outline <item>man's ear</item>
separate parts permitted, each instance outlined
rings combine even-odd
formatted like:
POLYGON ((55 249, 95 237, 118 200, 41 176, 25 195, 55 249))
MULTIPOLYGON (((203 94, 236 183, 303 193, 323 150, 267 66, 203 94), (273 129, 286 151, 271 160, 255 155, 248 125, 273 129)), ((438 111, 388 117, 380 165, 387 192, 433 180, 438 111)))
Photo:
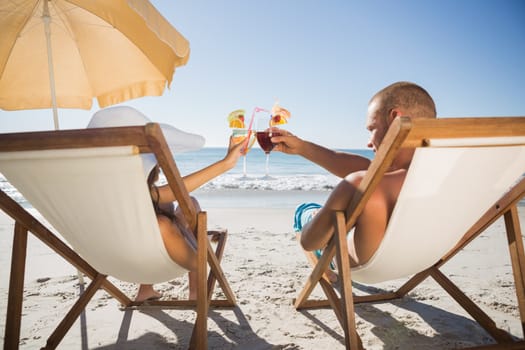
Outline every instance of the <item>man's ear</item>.
POLYGON ((401 110, 397 108, 393 108, 389 111, 388 118, 388 124, 390 125, 396 117, 403 116, 403 114, 401 110))

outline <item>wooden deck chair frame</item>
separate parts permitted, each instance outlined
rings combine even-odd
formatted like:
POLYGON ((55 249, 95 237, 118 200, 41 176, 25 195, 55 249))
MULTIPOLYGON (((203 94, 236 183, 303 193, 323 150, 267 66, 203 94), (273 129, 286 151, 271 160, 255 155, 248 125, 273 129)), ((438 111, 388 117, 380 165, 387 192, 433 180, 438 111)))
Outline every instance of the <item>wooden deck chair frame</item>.
POLYGON ((468 231, 453 249, 429 268, 416 274, 396 291, 369 295, 352 295, 352 274, 348 257, 347 234, 354 225, 366 202, 395 157, 401 147, 427 147, 430 139, 448 139, 472 137, 479 138, 525 136, 525 117, 477 118, 451 118, 432 120, 412 120, 406 117, 395 119, 388 131, 358 190, 350 202, 348 212, 352 214, 347 217, 343 211, 334 213, 334 234, 319 260, 313 258, 311 252, 305 252, 309 261, 317 260, 309 277, 294 303, 296 310, 311 308, 329 307, 333 309, 344 331, 346 349, 362 349, 363 345, 356 329, 354 305, 358 303, 386 301, 403 297, 429 276, 433 277, 444 290, 451 295, 498 343, 494 345, 475 347, 471 349, 525 349, 525 340, 514 341, 508 333, 498 328, 493 320, 472 301, 449 279, 439 269, 495 221, 503 216, 505 223, 523 334, 525 335, 525 256, 517 208, 517 204, 525 195, 525 177, 520 181, 485 213, 468 231), (330 281, 333 277, 328 267, 335 255, 341 285, 339 297, 330 281), (308 299, 317 283, 321 287, 327 299, 308 299))
MULTIPOLYGON (((197 212, 187 191, 177 167, 158 124, 151 123, 144 126, 39 132, 4 134, 0 136, 0 152, 52 149, 64 149, 94 147, 126 146, 131 145, 137 146, 141 153, 154 153, 186 219, 197 236, 197 253, 198 259, 197 280, 197 301, 183 300, 148 301, 148 306, 196 308, 196 319, 189 347, 193 349, 207 349, 207 322, 209 306, 233 307, 237 304, 234 295, 220 265, 227 233, 223 234, 214 252, 207 238, 207 214, 203 211, 197 212), (214 288, 217 280, 226 299, 212 299, 214 288), (210 273, 207 279, 208 264, 210 269, 210 273)), ((4 346, 4 349, 17 349, 19 344, 27 241, 29 231, 68 262, 91 279, 90 284, 76 302, 48 339, 45 348, 50 349, 56 348, 67 332, 99 288, 103 289, 126 307, 140 306, 141 303, 134 302, 80 256, 4 192, 0 190, 0 208, 15 221, 4 346)))

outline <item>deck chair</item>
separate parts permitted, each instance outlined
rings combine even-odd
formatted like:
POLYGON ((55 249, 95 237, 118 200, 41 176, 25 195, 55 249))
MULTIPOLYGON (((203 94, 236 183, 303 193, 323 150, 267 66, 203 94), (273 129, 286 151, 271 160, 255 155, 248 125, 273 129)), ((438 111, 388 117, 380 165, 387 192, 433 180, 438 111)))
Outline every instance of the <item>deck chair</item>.
POLYGON ((452 118, 427 120, 402 117, 394 121, 346 211, 334 212, 334 234, 294 303, 296 309, 332 307, 344 331, 346 349, 362 349, 362 343, 356 331, 354 308, 355 303, 386 301, 404 296, 430 275, 498 342, 489 349, 525 348, 525 341, 514 342, 510 335, 496 326, 492 319, 473 302, 449 279, 439 270, 442 266, 497 219, 504 215, 522 327, 525 331, 525 258, 516 204, 525 194, 525 117, 505 118, 452 118), (354 225, 364 206, 399 150, 405 147, 416 148, 415 153, 397 202, 390 219, 382 242, 372 258, 363 265, 351 269, 348 255, 347 234, 354 225), (374 295, 353 295, 352 282, 370 284, 397 279, 403 277, 412 277, 397 290, 374 295), (336 288, 325 272, 335 255, 340 286, 336 288), (319 283, 327 299, 310 298, 312 291, 319 283))
POLYGON ((142 166, 141 153, 154 153, 187 221, 198 239, 197 301, 183 300, 148 301, 148 305, 191 308, 196 310, 196 318, 189 348, 207 349, 207 319, 209 305, 235 307, 236 300, 220 265, 227 234, 222 234, 214 251, 207 237, 206 212, 197 211, 188 193, 158 124, 151 123, 144 126, 6 134, 0 135, 0 172, 53 227, 59 235, 53 233, 4 192, 0 191, 0 208, 15 221, 14 236, 4 345, 4 349, 16 349, 19 343, 27 236, 29 231, 80 271, 91 279, 91 283, 48 339, 45 348, 56 347, 98 289, 102 288, 126 307, 139 306, 106 278, 110 276, 123 281, 148 284, 171 280, 187 272, 169 257, 161 237, 142 166), (213 294, 217 280, 225 298, 213 294), (207 278, 208 265, 210 273, 207 278))

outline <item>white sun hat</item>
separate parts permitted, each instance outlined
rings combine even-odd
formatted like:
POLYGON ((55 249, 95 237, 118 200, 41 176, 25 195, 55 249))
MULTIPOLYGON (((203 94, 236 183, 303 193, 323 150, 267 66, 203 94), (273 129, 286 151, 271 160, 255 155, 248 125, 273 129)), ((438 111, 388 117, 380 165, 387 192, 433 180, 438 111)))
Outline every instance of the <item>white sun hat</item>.
MULTIPOLYGON (((95 112, 86 128, 98 128, 128 126, 141 126, 153 122, 148 118, 135 108, 128 106, 113 106, 95 112)), ((159 123, 161 129, 168 145, 172 153, 175 154, 198 150, 204 146, 205 140, 203 136, 186 132, 176 128, 168 124, 159 123)), ((144 173, 147 179, 152 169, 158 163, 153 153, 141 154, 143 163, 144 173)))

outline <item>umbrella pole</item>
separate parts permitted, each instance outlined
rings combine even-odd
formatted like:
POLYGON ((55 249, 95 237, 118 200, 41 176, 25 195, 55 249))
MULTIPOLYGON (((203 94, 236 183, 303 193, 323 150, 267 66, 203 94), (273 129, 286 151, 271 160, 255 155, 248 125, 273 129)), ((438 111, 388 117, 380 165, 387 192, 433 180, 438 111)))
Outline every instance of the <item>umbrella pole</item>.
POLYGON ((48 7, 48 0, 43 0, 43 13, 42 18, 44 22, 46 39, 48 58, 48 66, 50 86, 52 103, 54 124, 55 130, 59 129, 58 117, 56 97, 55 83, 54 74, 52 54, 50 22, 51 20, 48 7))
MULTIPOLYGON (((51 38, 50 22, 51 20, 48 7, 48 0, 44 0, 44 6, 42 19, 44 20, 47 49, 48 57, 48 65, 50 85, 52 102, 54 124, 55 130, 59 130, 59 126, 57 109, 56 96, 53 63, 52 55, 51 38)), ((81 271, 77 269, 77 274, 79 281, 79 287, 82 293, 84 289, 84 277, 81 271)), ((84 319, 86 315, 82 312, 84 319)))

